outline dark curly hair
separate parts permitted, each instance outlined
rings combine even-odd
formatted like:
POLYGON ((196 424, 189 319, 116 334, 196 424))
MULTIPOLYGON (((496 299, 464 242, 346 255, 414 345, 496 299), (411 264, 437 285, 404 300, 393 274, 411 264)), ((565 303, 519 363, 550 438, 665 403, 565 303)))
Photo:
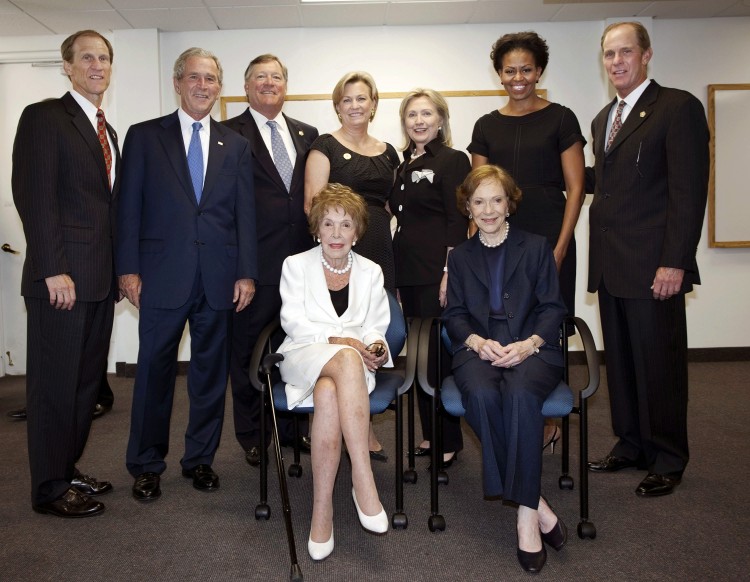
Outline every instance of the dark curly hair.
POLYGON ((549 50, 546 41, 534 31, 526 31, 524 32, 512 33, 506 34, 499 38, 493 45, 490 57, 493 63, 494 70, 499 72, 502 68, 502 62, 505 55, 510 52, 516 50, 524 50, 529 52, 533 56, 536 66, 541 68, 543 74, 549 60, 549 50))

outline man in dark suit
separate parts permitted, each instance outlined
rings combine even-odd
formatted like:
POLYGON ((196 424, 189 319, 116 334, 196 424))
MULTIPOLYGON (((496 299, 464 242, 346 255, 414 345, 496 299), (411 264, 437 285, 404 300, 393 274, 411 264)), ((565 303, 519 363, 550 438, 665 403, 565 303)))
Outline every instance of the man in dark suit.
MULTIPOLYGON (((263 54, 252 60, 245 72, 245 87, 249 108, 241 115, 223 122, 250 142, 252 152, 256 206, 258 221, 259 269, 260 277, 253 302, 248 309, 234 314, 230 375, 232 388, 235 433, 250 465, 257 466, 261 461, 260 436, 260 398, 249 382, 249 364, 251 352, 262 329, 279 314, 281 303, 279 288, 282 263, 286 257, 310 249, 313 245, 303 207, 305 163, 310 146, 319 134, 316 128, 286 116, 281 112, 287 91, 288 70, 275 55, 263 54), (274 149, 274 133, 280 140, 274 149), (268 122, 276 122, 273 132, 268 122)), ((293 444, 293 423, 282 415, 278 418, 281 444, 293 444)), ((309 452, 309 438, 304 436, 300 445, 309 452)), ((307 421, 301 428, 301 434, 307 435, 307 421)), ((266 436, 271 435, 269 422, 266 436)))
POLYGON ((116 288, 113 267, 113 234, 114 228, 119 156, 116 133, 106 122, 100 105, 110 82, 113 51, 110 42, 94 30, 84 30, 71 35, 61 45, 64 71, 72 82, 72 90, 61 97, 27 106, 20 119, 13 150, 12 191, 27 239, 27 253, 22 276, 22 291, 27 309, 28 335, 27 387, 28 435, 32 506, 35 511, 62 517, 84 517, 102 513, 104 505, 90 497, 111 491, 111 483, 83 475, 76 466, 87 440, 101 380, 106 368, 113 319, 116 288))
POLYGON ((186 322, 190 324, 191 358, 188 379, 190 415, 185 437, 185 452, 181 462, 183 476, 192 478, 195 489, 211 492, 219 487, 219 479, 211 467, 221 436, 229 361, 231 310, 243 311, 253 299, 258 270, 251 151, 245 139, 211 119, 210 112, 222 88, 222 70, 217 57, 201 48, 187 49, 175 62, 173 80, 182 105, 172 114, 132 126, 127 135, 124 150, 116 265, 122 293, 140 310, 138 363, 134 388, 130 435, 127 451, 127 468, 134 477, 133 496, 143 502, 160 497, 160 475, 165 469, 179 345, 186 322))
POLYGON ((598 114, 592 124, 596 187, 590 211, 590 247, 588 292, 598 292, 605 350, 613 429, 619 440, 605 458, 588 464, 592 471, 614 471, 634 465, 649 471, 635 491, 639 496, 652 497, 671 493, 681 480, 689 458, 687 428, 688 377, 685 296, 699 280, 696 255, 706 204, 709 167, 709 134, 703 108, 698 99, 684 91, 662 87, 647 77, 647 66, 652 54, 648 33, 640 23, 618 23, 607 27, 602 37, 603 63, 618 97, 598 114))

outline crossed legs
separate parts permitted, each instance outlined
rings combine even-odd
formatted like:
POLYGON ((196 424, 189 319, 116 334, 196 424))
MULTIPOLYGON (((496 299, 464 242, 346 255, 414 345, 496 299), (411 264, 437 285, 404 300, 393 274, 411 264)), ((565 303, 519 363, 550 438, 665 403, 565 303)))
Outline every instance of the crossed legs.
POLYGON ((310 538, 315 542, 325 542, 331 538, 333 513, 332 496, 340 459, 342 438, 346 444, 352 467, 352 483, 361 510, 368 515, 376 515, 383 509, 378 496, 370 463, 368 443, 369 423, 369 399, 361 357, 354 349, 346 348, 341 350, 326 363, 315 386, 313 394, 315 412, 311 432, 312 449, 311 455, 314 495, 310 538))

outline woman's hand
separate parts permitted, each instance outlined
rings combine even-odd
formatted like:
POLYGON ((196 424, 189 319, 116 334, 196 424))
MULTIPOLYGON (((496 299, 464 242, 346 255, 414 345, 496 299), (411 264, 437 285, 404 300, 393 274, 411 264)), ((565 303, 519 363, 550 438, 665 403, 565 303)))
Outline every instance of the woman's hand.
POLYGON ((327 341, 331 344, 347 345, 357 350, 362 357, 366 367, 369 371, 374 372, 388 359, 388 351, 383 342, 376 342, 376 344, 381 344, 385 347, 383 355, 379 357, 375 354, 367 349, 367 346, 362 342, 354 338, 346 337, 329 337, 327 341))
POLYGON ((447 305, 447 293, 448 273, 444 271, 441 281, 439 289, 439 303, 442 308, 445 308, 447 305))
POLYGON ((512 343, 507 345, 502 348, 502 356, 492 362, 492 366, 510 368, 522 363, 525 359, 534 354, 536 351, 533 341, 529 339, 512 343))

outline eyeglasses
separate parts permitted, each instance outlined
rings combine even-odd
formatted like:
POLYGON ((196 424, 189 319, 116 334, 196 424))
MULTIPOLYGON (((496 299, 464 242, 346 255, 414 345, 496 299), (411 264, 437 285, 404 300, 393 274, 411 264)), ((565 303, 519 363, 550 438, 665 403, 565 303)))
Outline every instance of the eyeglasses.
POLYGON ((386 352, 385 346, 380 342, 374 342, 367 346, 366 345, 366 350, 371 353, 377 357, 382 357, 386 352))

